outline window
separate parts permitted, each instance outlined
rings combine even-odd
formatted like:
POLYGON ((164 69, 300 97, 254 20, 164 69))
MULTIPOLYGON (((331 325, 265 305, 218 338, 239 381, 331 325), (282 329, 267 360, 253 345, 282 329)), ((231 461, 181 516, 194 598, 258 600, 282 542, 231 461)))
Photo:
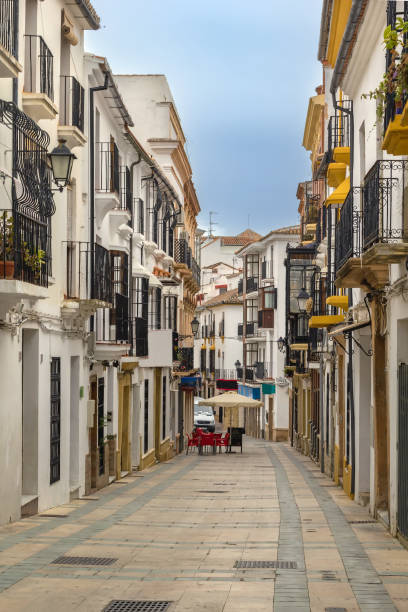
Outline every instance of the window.
POLYGON ((245 345, 246 353, 246 365, 249 367, 254 365, 258 360, 258 347, 257 343, 248 343, 245 345))
POLYGON ((205 348, 202 348, 200 351, 200 369, 203 373, 206 369, 206 352, 207 352, 205 348))
POLYGON ((257 321, 258 307, 257 299, 250 299, 246 300, 246 317, 247 323, 249 323, 257 321))
POLYGON ((51 403, 50 426, 50 484, 60 480, 60 437, 61 415, 61 366, 59 357, 53 357, 51 361, 50 384, 50 397, 51 403))
POLYGON ((277 289, 273 287, 266 287, 261 290, 261 307, 263 310, 272 309, 277 309, 277 289))
POLYGON ((145 378, 144 385, 144 453, 147 453, 149 448, 149 380, 145 378))
POLYGON ((215 372, 215 351, 214 349, 210 349, 209 354, 209 362, 210 368, 209 368, 211 373, 215 372))
POLYGON ((165 320, 165 328, 174 330, 172 331, 177 331, 177 296, 164 296, 165 320))
POLYGON ((259 270, 259 256, 257 255, 247 255, 246 260, 246 277, 249 278, 253 277, 258 278, 259 270))
POLYGON ((161 299, 162 295, 161 288, 152 288, 150 300, 149 325, 150 329, 158 330, 161 329, 161 299))
POLYGON ((164 440, 166 437, 166 410, 167 388, 167 381, 166 377, 163 377, 162 386, 162 439, 164 440))

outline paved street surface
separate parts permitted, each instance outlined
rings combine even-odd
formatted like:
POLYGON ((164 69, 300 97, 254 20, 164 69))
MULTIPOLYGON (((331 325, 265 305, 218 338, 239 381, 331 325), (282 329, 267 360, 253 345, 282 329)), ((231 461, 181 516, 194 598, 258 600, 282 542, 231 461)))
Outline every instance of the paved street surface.
POLYGON ((348 499, 313 463, 286 445, 245 438, 244 454, 191 456, 182 455, 142 473, 137 472, 93 495, 0 529, 0 611, 101 611, 113 600, 149 600, 172 601, 168 612, 299 610, 408 610, 408 552, 377 523, 371 521, 366 510, 348 499), (52 563, 61 556, 115 559, 109 565, 79 565, 52 563), (283 562, 281 567, 236 568, 235 564, 242 561, 283 562))

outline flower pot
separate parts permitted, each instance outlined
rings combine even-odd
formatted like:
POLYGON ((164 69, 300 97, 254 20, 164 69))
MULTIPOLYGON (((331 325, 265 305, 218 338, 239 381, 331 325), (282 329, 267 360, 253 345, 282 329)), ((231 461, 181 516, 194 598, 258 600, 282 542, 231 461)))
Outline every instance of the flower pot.
POLYGON ((14 271, 15 265, 14 261, 0 261, 0 278, 7 279, 13 279, 14 277, 14 271))

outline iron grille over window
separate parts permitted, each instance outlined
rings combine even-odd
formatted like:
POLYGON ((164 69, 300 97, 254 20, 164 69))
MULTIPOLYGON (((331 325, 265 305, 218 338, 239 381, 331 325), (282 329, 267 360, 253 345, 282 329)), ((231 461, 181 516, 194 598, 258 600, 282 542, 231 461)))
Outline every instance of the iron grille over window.
POLYGON ((104 400, 105 382, 103 377, 98 378, 97 410, 98 422, 98 439, 99 461, 99 475, 103 475, 105 470, 104 449, 104 400))
POLYGON ((91 298, 96 299, 110 303, 112 302, 112 282, 111 261, 110 252, 99 244, 94 244, 94 255, 95 261, 94 268, 95 272, 94 285, 92 291, 91 298))
POLYGON ((60 480, 60 457, 61 413, 61 363, 59 357, 53 357, 51 363, 50 382, 51 380, 50 391, 51 408, 50 419, 50 484, 60 480))
POLYGON ((84 132, 84 107, 85 93, 84 89, 74 76, 61 76, 61 88, 60 107, 59 111, 60 116, 59 121, 60 125, 69 126, 73 126, 84 132))
POLYGON ((1 26, 0 33, 0 43, 13 57, 17 57, 18 20, 18 0, 0 0, 0 22, 1 26))
POLYGON ((118 342, 129 342, 129 302, 128 298, 120 294, 115 294, 115 318, 116 340, 118 342))
POLYGON ((50 100, 54 101, 53 66, 53 55, 42 37, 37 35, 25 35, 26 42, 25 51, 25 66, 24 89, 26 92, 37 93, 42 93, 48 96, 50 100))
POLYGON ((360 257, 361 251, 361 214, 359 204, 359 199, 361 192, 360 188, 353 188, 348 194, 341 209, 340 214, 335 227, 335 274, 345 264, 348 259, 360 257))

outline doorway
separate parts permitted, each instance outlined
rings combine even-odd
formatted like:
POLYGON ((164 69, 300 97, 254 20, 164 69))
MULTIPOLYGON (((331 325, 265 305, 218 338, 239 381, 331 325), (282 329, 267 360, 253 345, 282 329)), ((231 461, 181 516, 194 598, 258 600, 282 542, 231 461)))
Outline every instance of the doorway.
POLYGON ((79 356, 71 357, 70 366, 70 486, 71 492, 79 486, 79 356))
POLYGON ((26 504, 34 497, 38 496, 38 420, 39 404, 38 400, 39 392, 39 365, 40 361, 39 348, 39 334, 38 330, 24 329, 22 331, 22 505, 26 504))

